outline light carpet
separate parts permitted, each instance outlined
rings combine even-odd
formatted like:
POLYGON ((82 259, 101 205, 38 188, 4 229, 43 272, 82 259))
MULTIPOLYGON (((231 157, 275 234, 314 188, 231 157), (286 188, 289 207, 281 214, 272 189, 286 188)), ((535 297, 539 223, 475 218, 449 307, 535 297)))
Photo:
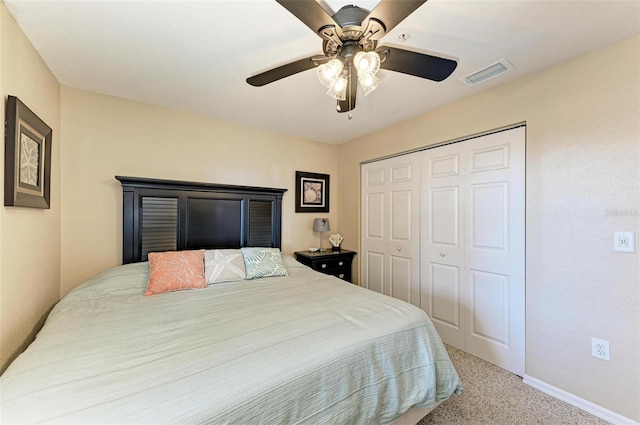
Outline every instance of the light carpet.
POLYGON ((559 400, 523 383, 520 377, 485 361, 447 345, 447 351, 458 372, 463 385, 463 392, 461 396, 454 395, 421 420, 417 425, 454 425, 458 424, 481 425, 487 424, 494 425, 607 425, 607 422, 569 404, 559 400))

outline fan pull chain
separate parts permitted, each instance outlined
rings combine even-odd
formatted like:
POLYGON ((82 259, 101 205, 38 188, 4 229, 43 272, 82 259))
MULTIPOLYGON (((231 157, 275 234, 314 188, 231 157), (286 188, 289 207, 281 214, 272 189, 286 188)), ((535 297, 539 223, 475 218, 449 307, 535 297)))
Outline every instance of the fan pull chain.
MULTIPOLYGON (((352 89, 351 85, 353 84, 352 71, 353 73, 353 62, 349 63, 349 78, 348 97, 348 105, 352 106, 352 96, 351 98, 352 89)), ((349 111, 348 116, 348 120, 352 120, 352 115, 349 111)))

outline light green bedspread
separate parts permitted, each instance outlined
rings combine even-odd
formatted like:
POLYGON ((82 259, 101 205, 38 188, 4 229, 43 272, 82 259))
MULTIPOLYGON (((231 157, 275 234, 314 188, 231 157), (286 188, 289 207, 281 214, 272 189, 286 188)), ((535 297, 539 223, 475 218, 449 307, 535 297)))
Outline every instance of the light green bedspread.
POLYGON ((32 423, 87 424, 203 423, 226 424, 382 424, 391 422, 411 407, 429 407, 461 390, 460 382, 441 341, 426 314, 415 306, 315 272, 285 255, 289 277, 267 278, 217 284, 201 289, 175 292, 148 297, 143 296, 148 276, 148 262, 112 268, 74 289, 55 307, 34 343, 0 377, 0 421, 4 424, 32 423))

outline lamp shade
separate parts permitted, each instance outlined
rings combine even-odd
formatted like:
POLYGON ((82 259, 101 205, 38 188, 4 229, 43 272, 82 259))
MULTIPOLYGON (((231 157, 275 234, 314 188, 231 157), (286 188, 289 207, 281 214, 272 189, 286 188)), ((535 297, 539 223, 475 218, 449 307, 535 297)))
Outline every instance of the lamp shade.
POLYGON ((313 231, 321 232, 330 230, 329 219, 327 218, 315 218, 313 224, 313 231))

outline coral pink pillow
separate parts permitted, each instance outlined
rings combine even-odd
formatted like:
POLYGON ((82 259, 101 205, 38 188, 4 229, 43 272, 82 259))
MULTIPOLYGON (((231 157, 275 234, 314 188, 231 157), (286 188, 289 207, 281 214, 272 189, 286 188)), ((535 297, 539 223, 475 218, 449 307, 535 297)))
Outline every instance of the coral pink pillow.
POLYGON ((204 274, 204 250, 193 250, 191 251, 176 251, 156 253, 149 253, 149 279, 145 296, 149 296, 166 292, 187 289, 208 287, 204 274))

